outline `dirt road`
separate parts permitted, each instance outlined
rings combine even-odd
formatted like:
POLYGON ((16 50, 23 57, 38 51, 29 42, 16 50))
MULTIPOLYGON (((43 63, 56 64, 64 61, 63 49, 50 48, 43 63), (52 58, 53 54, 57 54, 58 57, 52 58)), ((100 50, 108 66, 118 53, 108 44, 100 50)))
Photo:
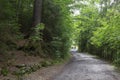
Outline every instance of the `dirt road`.
POLYGON ((87 54, 79 53, 75 53, 74 52, 73 57, 69 63, 67 64, 66 65, 62 71, 60 71, 62 72, 58 74, 51 80, 120 80, 120 73, 115 70, 114 66, 113 66, 106 62, 102 60, 98 59, 95 57, 87 54))

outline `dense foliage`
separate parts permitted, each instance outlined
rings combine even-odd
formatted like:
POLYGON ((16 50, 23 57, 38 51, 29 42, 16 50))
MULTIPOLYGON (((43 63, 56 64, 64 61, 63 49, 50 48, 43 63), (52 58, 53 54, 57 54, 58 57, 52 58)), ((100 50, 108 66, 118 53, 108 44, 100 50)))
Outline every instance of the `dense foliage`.
POLYGON ((44 44, 43 48, 45 52, 46 54, 46 52, 53 56, 53 57, 64 58, 68 56, 69 49, 70 47, 71 42, 70 38, 71 40, 73 30, 72 25, 72 20, 70 14, 70 10, 68 6, 67 5, 71 4, 71 0, 67 0, 63 1, 55 0, 47 1, 49 0, 44 0, 43 12, 42 21, 45 25, 46 26, 43 32, 43 40, 44 44), (49 6, 46 6, 47 5, 49 6))
POLYGON ((79 51, 84 52, 89 52, 89 53, 97 55, 106 59, 110 60, 118 65, 120 65, 120 28, 120 5, 120 1, 118 0, 63 0, 11 0, 0 0, 0 54, 4 54, 12 50, 22 50, 30 54, 43 56, 57 59, 64 58, 68 57, 68 53, 72 43, 77 44, 78 44, 79 48, 79 51), (36 1, 41 1, 42 6, 40 6, 42 8, 39 8, 34 6, 35 4, 38 6, 40 5, 33 2, 36 1), (38 17, 34 18, 35 12, 35 10, 39 10, 37 11, 42 14, 41 15, 37 14, 38 17), (39 24, 34 24, 34 19, 36 19, 36 18, 41 22, 36 22, 39 24), (22 47, 17 44, 22 41, 26 43, 22 43, 22 47), (79 11, 79 13, 76 12, 79 11))
POLYGON ((109 0, 100 0, 95 1, 91 0, 90 2, 84 3, 86 2, 80 3, 85 6, 83 7, 81 7, 80 11, 81 11, 80 15, 76 16, 76 18, 80 18, 77 20, 80 20, 79 29, 80 27, 79 44, 79 50, 83 52, 89 52, 89 53, 97 55, 105 59, 107 59, 117 64, 118 65, 120 65, 120 33, 120 9, 117 7, 120 7, 119 1, 117 0, 113 1, 109 0))
POLYGON ((33 2, 38 0, 8 0, 10 1, 4 0, 0 0, 0 55, 1 53, 5 54, 4 51, 6 52, 9 51, 19 49, 17 50, 22 50, 30 54, 38 55, 38 54, 45 57, 45 56, 53 58, 64 58, 68 57, 68 53, 70 48, 73 29, 72 23, 72 19, 70 11, 70 7, 68 5, 72 4, 72 0, 63 0, 65 1, 59 0, 43 0, 42 3, 42 9, 41 11, 42 15, 40 24, 37 24, 35 27, 33 23, 34 14, 34 10, 32 9, 35 9, 34 5, 36 4, 33 2), (26 43, 21 43, 19 47, 18 43, 22 41, 26 43), (11 49, 12 48, 14 49, 11 49))
POLYGON ((15 42, 16 44, 17 39, 21 37, 19 30, 19 23, 18 25, 16 18, 17 20, 16 15, 15 11, 16 13, 16 7, 15 9, 13 5, 15 2, 16 1, 11 1, 1 0, 0 3, 0 53, 2 54, 6 53, 7 50, 13 49, 16 45, 15 42))

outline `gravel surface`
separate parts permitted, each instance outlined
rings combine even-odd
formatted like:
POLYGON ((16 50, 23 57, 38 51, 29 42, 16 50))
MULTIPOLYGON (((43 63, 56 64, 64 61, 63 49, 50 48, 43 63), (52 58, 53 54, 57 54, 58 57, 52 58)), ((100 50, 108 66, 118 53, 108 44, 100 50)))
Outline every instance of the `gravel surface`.
POLYGON ((115 70, 115 67, 104 61, 96 58, 97 57, 86 54, 80 53, 79 53, 75 53, 74 52, 73 57, 69 63, 65 65, 65 66, 61 72, 55 76, 52 80, 120 80, 120 73, 115 70))

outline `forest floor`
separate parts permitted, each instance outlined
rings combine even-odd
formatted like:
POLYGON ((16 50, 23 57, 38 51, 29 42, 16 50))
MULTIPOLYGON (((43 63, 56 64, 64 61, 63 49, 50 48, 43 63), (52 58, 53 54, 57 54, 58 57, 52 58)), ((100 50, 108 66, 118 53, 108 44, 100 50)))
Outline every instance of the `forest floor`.
POLYGON ((60 73, 64 66, 64 64, 58 64, 60 65, 56 65, 45 68, 43 68, 31 74, 27 75, 24 76, 23 80, 50 80, 54 77, 52 76, 56 76, 56 74, 60 73))
POLYGON ((120 80, 120 73, 119 70, 118 72, 116 68, 109 63, 105 61, 99 59, 94 56, 92 56, 88 54, 79 53, 75 53, 74 52, 73 57, 70 62, 66 65, 65 66, 61 72, 52 79, 50 80, 120 80))
POLYGON ((9 60, 4 59, 4 57, 0 56, 0 80, 48 80, 56 74, 60 72, 63 67, 65 63, 59 64, 48 66, 42 67, 34 71, 33 70, 37 67, 33 65, 37 65, 42 64, 39 62, 41 62, 45 61, 43 62, 50 60, 48 59, 42 58, 38 56, 34 56, 26 55, 27 54, 22 51, 12 51, 14 52, 10 52, 9 55, 6 56, 11 57, 9 60), (25 74, 24 73, 25 71, 28 71, 26 72, 30 74, 25 74), (28 70, 32 72, 29 73, 28 70), (33 66, 35 67, 32 67, 33 66))

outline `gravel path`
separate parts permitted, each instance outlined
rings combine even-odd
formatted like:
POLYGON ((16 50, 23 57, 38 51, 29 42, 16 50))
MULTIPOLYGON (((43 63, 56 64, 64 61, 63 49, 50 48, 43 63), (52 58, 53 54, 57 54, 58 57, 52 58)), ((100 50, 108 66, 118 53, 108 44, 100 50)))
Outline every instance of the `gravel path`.
POLYGON ((120 73, 119 73, 115 70, 114 66, 113 66, 106 62, 96 58, 97 57, 86 54, 80 53, 75 53, 74 52, 73 57, 69 63, 65 66, 63 70, 52 79, 53 80, 120 80, 120 73))

